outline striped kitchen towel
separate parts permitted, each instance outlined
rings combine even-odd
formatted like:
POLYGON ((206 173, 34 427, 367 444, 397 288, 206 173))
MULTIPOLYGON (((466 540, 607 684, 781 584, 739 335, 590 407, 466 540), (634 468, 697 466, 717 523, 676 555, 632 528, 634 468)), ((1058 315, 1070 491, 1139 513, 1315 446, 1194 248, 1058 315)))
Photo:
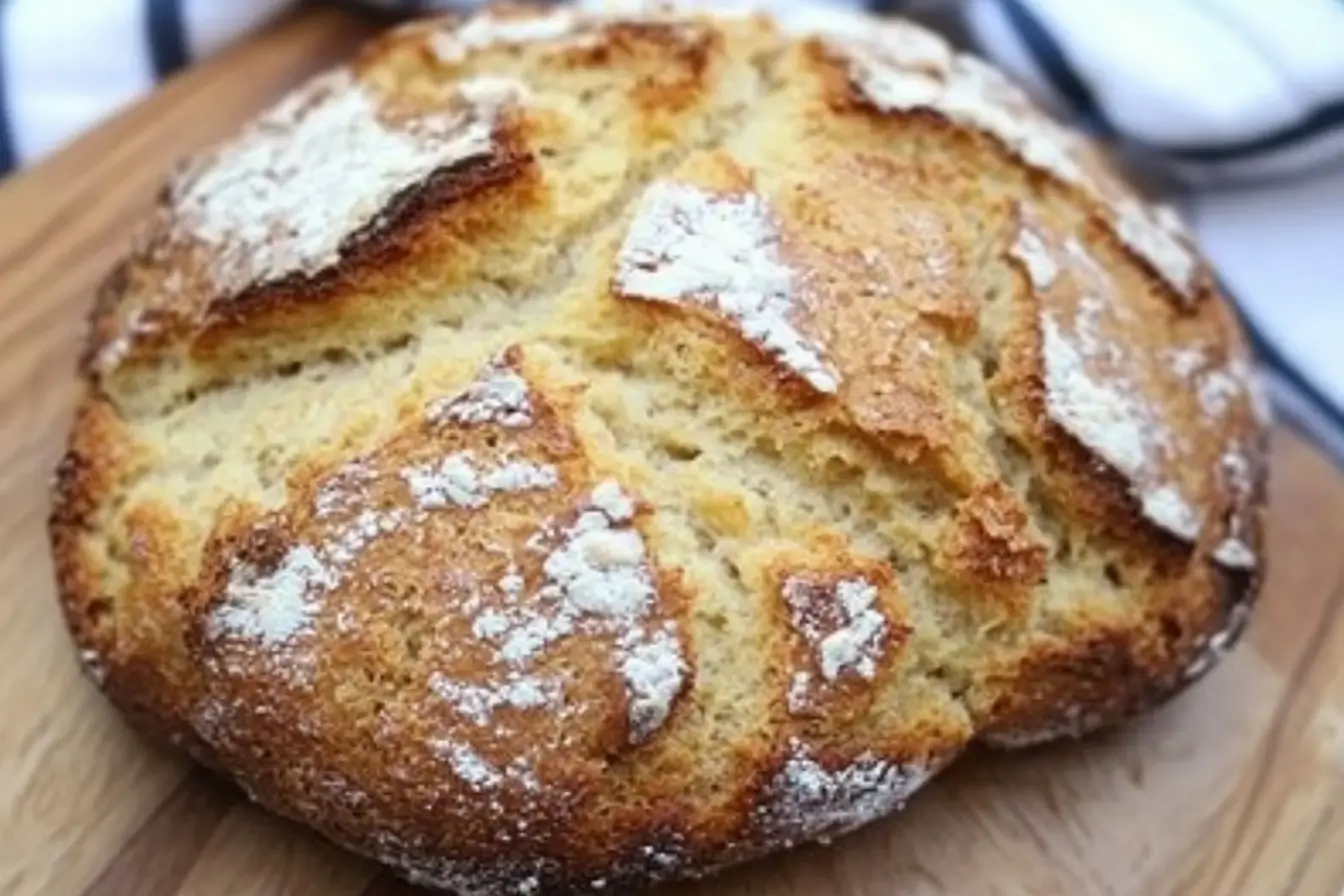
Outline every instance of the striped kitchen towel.
MULTIPOLYGON (((951 29, 1032 88, 1046 104, 1115 146, 1123 159, 1184 211, 1250 326, 1280 415, 1344 461, 1344 3, 1338 0, 924 0, 829 0, 834 4, 912 15, 951 29)), ((291 0, 0 0, 0 173, 35 160, 192 61, 202 59, 298 2, 291 0)), ((394 14, 474 5, 473 0, 328 0, 394 14)), ((766 7, 817 0, 759 0, 766 7)))

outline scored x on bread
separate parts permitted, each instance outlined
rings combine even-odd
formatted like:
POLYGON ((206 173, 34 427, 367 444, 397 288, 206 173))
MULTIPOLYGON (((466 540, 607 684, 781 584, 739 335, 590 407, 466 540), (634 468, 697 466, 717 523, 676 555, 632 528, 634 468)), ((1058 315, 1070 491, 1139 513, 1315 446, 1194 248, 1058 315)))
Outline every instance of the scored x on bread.
POLYGON ((892 811, 973 740, 1007 747, 1088 732, 1161 701, 1207 670, 1239 637, 1261 577, 1266 413, 1236 321, 1175 214, 1140 200, 1085 141, 1048 120, 1000 75, 912 24, 809 11, 771 17, 649 7, 624 11, 500 9, 395 29, 176 174, 131 253, 101 289, 81 370, 86 387, 57 479, 51 530, 61 601, 87 671, 131 720, 238 781, 255 799, 420 882, 477 894, 582 889, 693 876, 785 846, 836 835, 892 811))

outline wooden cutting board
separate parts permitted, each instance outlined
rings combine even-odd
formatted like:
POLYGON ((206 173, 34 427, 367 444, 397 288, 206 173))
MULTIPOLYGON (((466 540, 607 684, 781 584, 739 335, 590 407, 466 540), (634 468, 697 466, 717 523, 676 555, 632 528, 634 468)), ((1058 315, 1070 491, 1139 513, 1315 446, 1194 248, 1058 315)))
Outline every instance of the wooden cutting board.
MULTIPOLYGON (((168 165, 186 152, 220 136, 302 76, 351 50, 371 26, 349 16, 308 11, 180 79, 51 160, 0 186, 0 718, 0 890, 10 896, 220 894, 383 896, 411 891, 376 868, 256 809, 214 778, 138 741, 78 674, 54 605, 44 531, 48 471, 57 457, 72 398, 74 345, 94 285, 125 245, 129 224, 146 208, 168 165)), ((1344 883, 1344 477, 1294 437, 1277 437, 1269 583, 1247 643, 1205 682, 1152 717, 1089 741, 1020 754, 967 756, 901 815, 837 843, 749 866, 710 882, 662 891, 677 896, 889 896, 893 894, 1217 894, 1338 896, 1344 883)))

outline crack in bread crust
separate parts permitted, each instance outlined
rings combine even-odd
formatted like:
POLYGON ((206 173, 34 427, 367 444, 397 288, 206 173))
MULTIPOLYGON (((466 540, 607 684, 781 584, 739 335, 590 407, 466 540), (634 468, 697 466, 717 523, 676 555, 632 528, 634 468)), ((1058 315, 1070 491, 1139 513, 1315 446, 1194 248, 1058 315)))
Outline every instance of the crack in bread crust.
MULTIPOLYGON (((974 739, 1005 747, 1083 733, 1145 709, 1202 676, 1241 636, 1262 575, 1265 425, 1238 332, 1175 222, 1136 201, 1086 147, 1054 126, 1005 123, 1005 108, 1039 121, 1005 85, 914 26, 848 17, 722 18, 649 9, 638 15, 502 10, 397 29, 366 49, 342 80, 368 95, 319 112, 305 139, 385 154, 373 211, 353 197, 318 197, 350 219, 349 232, 254 233, 235 207, 201 232, 269 255, 230 263, 264 272, 240 289, 212 282, 210 250, 169 237, 185 212, 166 200, 137 250, 100 291, 82 370, 88 387, 56 480, 51 535, 63 608, 86 670, 135 723, 237 779, 255 798, 421 883, 476 892, 563 891, 682 878, 862 825, 895 809, 974 739), (488 143, 444 144, 478 119, 491 121, 488 143), (1162 439, 1135 446, 1136 420, 1162 439)), ((350 158, 325 158, 307 174, 266 141, 265 127, 303 128, 303 93, 251 139, 193 169, 178 196, 222 158, 274 177, 337 183, 350 158)), ((289 196, 262 190, 263 206, 292 214, 289 196)), ((193 214, 235 186, 222 176, 193 214)))

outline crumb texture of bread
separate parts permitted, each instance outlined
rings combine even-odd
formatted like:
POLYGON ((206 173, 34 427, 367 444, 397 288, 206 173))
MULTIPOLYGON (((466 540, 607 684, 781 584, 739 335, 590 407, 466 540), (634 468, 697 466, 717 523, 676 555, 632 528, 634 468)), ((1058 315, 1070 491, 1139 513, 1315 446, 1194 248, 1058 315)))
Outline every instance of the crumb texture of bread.
POLYGON ((398 27, 181 170, 96 300, 80 371, 86 387, 57 476, 50 532, 64 613, 86 672, 136 725, 233 778, 256 800, 421 883, 467 894, 584 891, 690 877, 800 843, 837 836, 896 810, 972 741, 1010 747, 1087 733, 1157 704, 1207 672, 1245 629, 1261 577, 1267 412, 1239 327, 1180 220, 1127 189, 1093 147, 1044 116, 999 74, 913 25, 809 8, 780 15, 633 5, 613 9, 505 7, 398 27))

